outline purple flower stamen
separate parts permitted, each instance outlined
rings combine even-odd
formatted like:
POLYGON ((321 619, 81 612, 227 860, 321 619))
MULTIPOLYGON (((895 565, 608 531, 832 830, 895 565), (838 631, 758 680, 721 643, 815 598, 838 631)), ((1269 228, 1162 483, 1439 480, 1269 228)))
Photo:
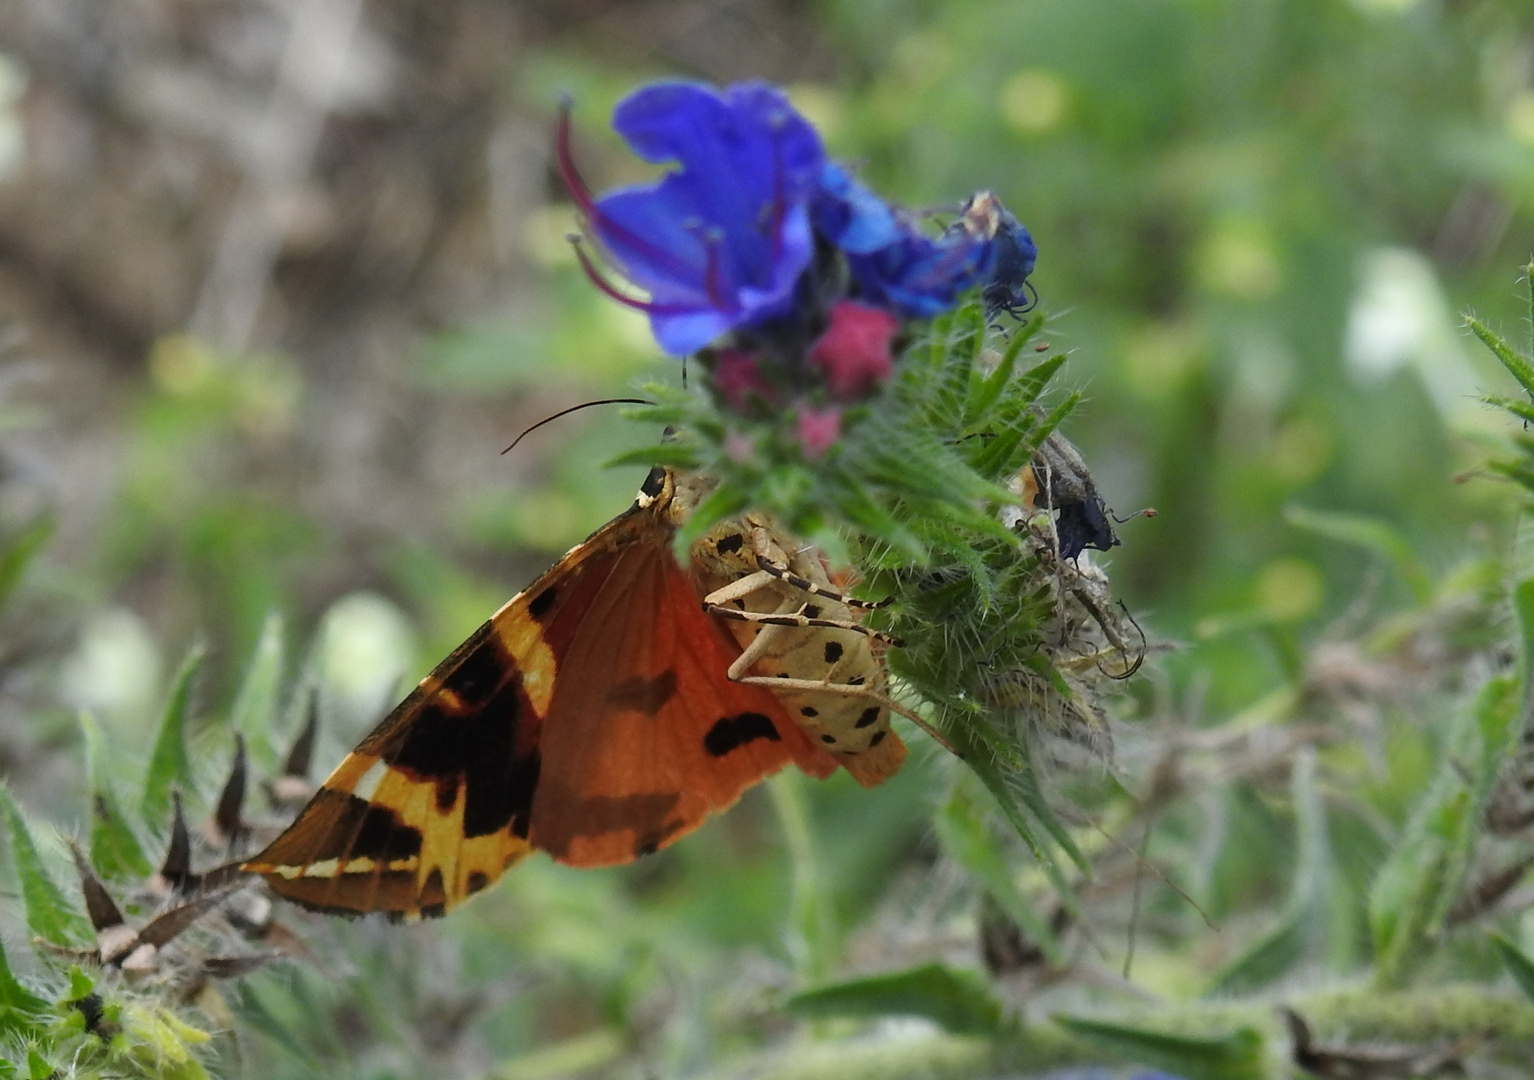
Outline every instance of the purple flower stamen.
MULTIPOLYGON (((557 169, 573 201, 598 238, 605 234, 641 251, 649 258, 685 272, 686 264, 674 258, 671 253, 649 241, 646 237, 627 228, 604 213, 581 176, 574 162, 571 144, 572 124, 572 105, 566 100, 560 103, 555 142, 557 169)), ((590 268, 589 260, 582 255, 582 264, 590 268)), ((604 287, 603 291, 617 298, 615 294, 604 287)), ((595 276, 592 280, 602 286, 595 276)))
POLYGON ((705 284, 707 294, 714 305, 721 310, 728 311, 735 309, 734 299, 728 295, 724 286, 722 261, 720 255, 721 239, 716 233, 710 233, 705 239, 706 251, 705 284))
POLYGON ((623 305, 650 315, 671 315, 683 310, 676 305, 665 305, 629 296, 621 291, 605 277, 588 255, 578 236, 570 236, 570 240, 583 271, 591 282, 605 295, 623 305))
MULTIPOLYGON (((771 257, 774 262, 779 258, 782 248, 782 224, 787 211, 782 152, 779 144, 773 143, 773 195, 767 207, 767 233, 771 247, 771 257)), ((778 122, 780 127, 782 122, 779 117, 778 122)))

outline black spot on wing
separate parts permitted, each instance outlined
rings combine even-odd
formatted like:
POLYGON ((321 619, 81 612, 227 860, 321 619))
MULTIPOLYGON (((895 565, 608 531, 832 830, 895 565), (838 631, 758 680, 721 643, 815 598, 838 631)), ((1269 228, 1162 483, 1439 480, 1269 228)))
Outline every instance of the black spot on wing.
POLYGON ((810 718, 818 717, 819 713, 817 709, 812 706, 804 706, 800 708, 801 715, 810 718))
POLYGON ((551 609, 557 599, 559 590, 556 586, 548 586, 541 591, 530 602, 528 606, 528 612, 534 619, 539 620, 551 609))
POLYGON ((873 737, 869 741, 869 748, 877 746, 883 741, 887 734, 887 731, 882 730, 875 733, 873 737))
POLYGON ((745 712, 733 717, 722 717, 710 729, 703 739, 705 751, 713 757, 722 757, 736 749, 758 739, 780 740, 780 734, 767 716, 753 712, 745 712))
POLYGON ((343 843, 345 838, 350 838, 349 846, 323 847, 315 852, 316 859, 343 859, 365 857, 380 861, 409 858, 421 852, 422 832, 402 821, 394 811, 386 807, 372 804, 356 796, 329 789, 321 789, 314 798, 309 815, 314 820, 333 820, 328 836, 343 843))
POLYGON ((466 882, 466 892, 469 894, 474 894, 484 889, 489 883, 489 879, 487 875, 479 871, 471 871, 466 882))
POLYGON ((821 608, 816 605, 806 605, 803 609, 801 614, 805 617, 811 619, 819 618, 821 614, 821 608))
POLYGON ((677 685, 676 671, 669 668, 652 677, 634 676, 615 684, 608 694, 608 702, 617 709, 633 711, 653 717, 675 696, 677 685))
POLYGON ((469 708, 479 708, 489 699, 503 679, 515 666, 502 650, 487 621, 466 644, 470 649, 459 664, 442 682, 443 688, 452 692, 469 708))
POLYGON ((834 664, 842 657, 844 650, 843 646, 840 642, 832 640, 825 643, 823 651, 823 655, 825 663, 830 664, 834 664))
POLYGON ((863 728, 871 725, 878 720, 882 710, 879 706, 871 706, 863 711, 856 722, 854 727, 863 728))
POLYGON ((661 821, 660 825, 635 838, 635 848, 652 847, 657 850, 682 828, 683 822, 669 818, 678 801, 677 793, 646 793, 621 796, 577 796, 573 790, 556 788, 556 780, 550 778, 550 789, 544 796, 561 809, 557 815, 545 815, 529 839, 534 846, 547 852, 556 859, 565 859, 575 841, 583 837, 597 837, 634 831, 635 822, 661 821))
POLYGON ((513 835, 526 840, 529 831, 532 799, 538 783, 541 770, 541 754, 536 748, 529 753, 514 760, 507 776, 506 797, 503 801, 486 798, 481 801, 482 820, 475 814, 476 804, 471 802, 465 813, 464 828, 466 837, 488 835, 506 826, 500 822, 502 809, 509 810, 509 825, 513 835))
POLYGON ((823 734, 821 737, 822 741, 827 744, 833 744, 837 741, 834 736, 830 734, 823 734))
POLYGON ((421 902, 419 910, 422 916, 430 918, 441 917, 446 912, 446 894, 440 869, 434 868, 428 876, 422 887, 420 896, 421 902))
POLYGON ((733 553, 740 550, 743 545, 744 537, 738 533, 731 533, 717 541, 716 546, 717 551, 722 554, 733 553))
POLYGON ((384 760, 419 780, 436 782, 438 806, 450 809, 462 790, 465 802, 463 823, 466 838, 492 834, 513 825, 513 832, 524 837, 541 766, 537 749, 518 755, 516 735, 524 706, 519 676, 506 681, 472 713, 455 715, 428 701, 402 731, 398 746, 384 749, 384 760))

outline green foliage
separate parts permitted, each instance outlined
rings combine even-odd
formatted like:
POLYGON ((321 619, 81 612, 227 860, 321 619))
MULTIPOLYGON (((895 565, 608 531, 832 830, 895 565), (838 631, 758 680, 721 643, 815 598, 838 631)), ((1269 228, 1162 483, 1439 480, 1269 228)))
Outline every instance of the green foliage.
POLYGON ((8 788, 0 784, 0 815, 7 831, 14 873, 19 884, 26 913, 26 923, 30 931, 46 941, 61 945, 69 945, 83 940, 88 932, 79 914, 67 901, 62 891, 48 872, 31 833, 8 788))
POLYGON ((875 1018, 883 1016, 920 1016, 955 1034, 996 1034, 1003 1026, 1003 1009, 984 981, 975 973, 934 963, 915 968, 813 987, 795 994, 784 1003, 787 1010, 809 1018, 828 1017, 875 1018))
POLYGON ((1292 762, 1291 795, 1295 823, 1294 874, 1288 899, 1274 928, 1254 938, 1231 963, 1225 966, 1212 981, 1208 993, 1211 998, 1253 993, 1280 980, 1311 954, 1319 940, 1328 909, 1331 862, 1327 838, 1326 810, 1317 787, 1317 762, 1314 752, 1299 753, 1292 762))
MULTIPOLYGON (((1521 67, 1529 14, 1516 4, 833 1, 771 28, 810 57, 792 91, 816 111, 832 150, 914 207, 995 186, 1041 241, 1037 283, 1053 316, 986 357, 987 335, 971 310, 908 344, 888 402, 845 418, 847 439, 820 461, 805 461, 790 423, 734 427, 712 402, 667 387, 645 424, 681 423, 684 437, 628 459, 703 466, 726 480, 693 525, 751 504, 866 575, 860 593, 897 600, 879 616, 902 701, 923 709, 966 757, 963 764, 917 734, 907 769, 882 789, 776 782, 677 847, 635 867, 580 875, 530 859, 503 886, 429 929, 328 925, 281 907, 312 956, 223 986, 236 1040, 176 1034, 157 991, 127 991, 114 974, 95 979, 112 1022, 133 1028, 142 1063, 82 1032, 84 1015, 57 959, 27 947, 28 892, 0 917, 15 975, 0 973, 0 1075, 145 1074, 190 1048, 219 1076, 1032 1076, 1055 1066, 1155 1065, 1182 1076, 1292 1076, 1294 1041, 1279 1008, 1304 1015, 1320 1075, 1351 1075, 1379 1044, 1446 1071, 1521 1076, 1534 1053, 1529 982, 1530 565, 1508 533, 1534 491, 1534 361, 1492 329, 1527 316, 1510 302, 1505 268, 1528 256, 1529 104, 1521 67), (1110 640, 1088 654, 1053 652, 1058 630, 1097 622, 1025 531, 1005 527, 1007 484, 1054 424, 1081 445, 1111 506, 1162 512, 1122 527, 1111 582, 1147 630, 1144 676, 1116 684, 1124 666, 1110 640), (1514 483, 1462 483, 1497 442, 1492 471, 1514 483), (880 1022, 921 1015, 971 1035, 880 1022), (778 1004, 808 998, 815 1019, 799 1022, 778 1004)), ((344 395, 287 358, 213 356, 183 339, 185 366, 118 419, 127 447, 120 497, 82 574, 36 562, 43 527, 5 521, 0 594, 25 607, 132 603, 173 653, 193 629, 211 634, 209 699, 234 698, 215 766, 187 742, 189 699, 155 725, 103 710, 85 726, 92 815, 89 848, 117 896, 149 866, 174 785, 192 806, 218 785, 230 728, 270 767, 293 710, 275 609, 291 613, 292 641, 319 620, 336 591, 372 589, 405 604, 427 647, 408 682, 560 549, 620 509, 634 478, 593 474, 626 444, 617 424, 548 439, 557 459, 507 468, 503 486, 441 468, 429 439, 404 440, 385 482, 346 509, 261 474, 309 477, 313 441, 250 432, 287 395, 349 432, 379 420, 346 381, 344 395), (141 813, 144 753, 155 746, 156 815, 141 813), (407 503, 407 479, 445 491, 407 503)), ((449 328, 423 344, 406 405, 376 410, 434 432, 470 409, 523 419, 621 387, 653 352, 629 319, 568 270, 523 305, 514 326, 449 328)), ((631 69, 568 34, 532 62, 510 61, 498 115, 526 117, 568 86, 593 116, 641 75, 671 69, 676 46, 633 41, 631 69)), ((7 728, 5 781, 67 832, 90 812, 46 767, 67 756, 71 709, 32 709, 7 728)), ((731 77, 729 44, 698 23, 687 65, 731 77)), ((366 721, 327 723, 316 758, 324 766, 362 733, 366 721)))
POLYGON ((0 607, 4 606, 15 590, 24 572, 54 533, 54 521, 49 517, 40 517, 0 544, 0 607))
POLYGON ((101 730, 95 719, 86 713, 81 713, 80 722, 85 745, 86 773, 90 784, 92 805, 89 845, 91 862, 103 876, 110 880, 146 877, 151 871, 150 863, 137 836, 128 824, 117 798, 101 730))
POLYGON ((43 999, 26 988, 16 977, 11 968, 3 947, 0 947, 0 1041, 11 1043, 15 1041, 14 1036, 25 1033, 27 1028, 46 1009, 47 1004, 43 999))
POLYGON ((1191 1080, 1260 1080, 1273 1075, 1265 1053, 1264 1038, 1253 1028, 1239 1028, 1219 1037, 1199 1037, 1167 1033, 1124 1024, 1074 1017, 1058 1016, 1056 1022, 1129 1063, 1159 1067, 1191 1080))
POLYGON ((277 763, 273 744, 274 729, 282 699, 285 653, 284 621, 280 615, 271 612, 264 623, 251 660, 246 667, 244 676, 230 713, 229 728, 242 734, 256 759, 269 768, 277 763))
MULTIPOLYGON (((935 821, 936 831, 945 853, 956 861, 982 887, 1003 913, 1027 933, 1052 964, 1063 960, 1060 946, 1042 913, 1018 886, 1005 846, 999 843, 993 832, 990 806, 973 791, 973 785, 961 782, 955 786, 939 811, 935 821)), ((1019 830, 1026 840, 1032 837, 1031 830, 1026 827, 1019 830)), ((1029 846, 1037 850, 1037 840, 1029 846)))
POLYGON ((1464 887, 1472 853, 1479 838, 1486 799, 1509 750, 1508 733, 1518 734, 1512 722, 1517 718, 1515 684, 1506 678, 1490 681, 1451 733, 1444 763, 1425 797, 1418 803, 1398 845, 1376 878, 1369 909, 1378 955, 1377 978, 1386 985, 1403 982, 1410 964, 1420 962, 1464 887))
POLYGON ((194 780, 187 733, 194 680, 203 658, 203 650, 196 646, 187 655, 173 680, 168 701, 164 709, 144 780, 140 811, 147 820, 164 820, 171 807, 172 792, 178 788, 188 789, 194 780))
POLYGON ((1508 971, 1518 986, 1530 1000, 1534 1002, 1534 962, 1517 945, 1500 935, 1493 935, 1492 939, 1508 971))

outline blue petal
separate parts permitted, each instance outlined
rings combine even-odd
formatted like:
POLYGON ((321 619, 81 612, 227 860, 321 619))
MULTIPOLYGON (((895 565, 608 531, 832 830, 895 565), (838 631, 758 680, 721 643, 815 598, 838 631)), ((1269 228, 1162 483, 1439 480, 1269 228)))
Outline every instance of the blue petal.
POLYGON ((897 215, 887 203, 857 181, 837 163, 827 161, 821 172, 819 188, 813 203, 816 229, 833 245, 848 254, 866 254, 895 243, 902 239, 906 231, 897 215))
POLYGON ((781 313, 790 305, 797 280, 812 259, 814 247, 806 204, 824 160, 819 137, 779 91, 762 83, 740 84, 721 94, 699 83, 671 82, 646 86, 618 104, 613 125, 643 159, 679 165, 658 182, 621 189, 595 200, 590 224, 606 252, 632 282, 650 293, 652 328, 665 351, 683 356, 732 328, 781 313))
POLYGON ((685 186, 691 211, 703 225, 723 229, 736 259, 757 269, 774 255, 769 226, 781 209, 807 199, 824 159, 819 137, 781 92, 763 83, 749 83, 730 87, 724 96, 695 83, 663 83, 645 87, 618 104, 613 125, 640 156, 654 162, 676 161, 681 167, 667 178, 685 186))
POLYGON ((908 317, 925 318, 934 316, 952 307, 960 294, 978 283, 990 272, 994 259, 992 244, 987 240, 961 235, 951 235, 935 242, 911 230, 902 241, 867 255, 848 255, 848 265, 864 299, 871 303, 890 308, 908 317))

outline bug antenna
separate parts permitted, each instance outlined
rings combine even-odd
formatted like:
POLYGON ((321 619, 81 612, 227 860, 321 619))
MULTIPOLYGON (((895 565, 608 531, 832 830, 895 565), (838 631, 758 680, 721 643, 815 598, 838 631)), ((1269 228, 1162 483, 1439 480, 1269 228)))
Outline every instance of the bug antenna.
POLYGON ((530 433, 554 420, 589 407, 613 404, 627 404, 654 405, 655 403, 646 399, 628 398, 612 398, 588 401, 567 408, 550 415, 535 423, 521 432, 512 443, 501 452, 503 455, 513 449, 530 433))
POLYGON ((1153 507, 1147 507, 1140 510, 1136 511, 1125 517, 1121 518, 1110 511, 1109 515, 1115 523, 1122 525, 1138 517, 1154 518, 1158 516, 1158 511, 1153 507))

